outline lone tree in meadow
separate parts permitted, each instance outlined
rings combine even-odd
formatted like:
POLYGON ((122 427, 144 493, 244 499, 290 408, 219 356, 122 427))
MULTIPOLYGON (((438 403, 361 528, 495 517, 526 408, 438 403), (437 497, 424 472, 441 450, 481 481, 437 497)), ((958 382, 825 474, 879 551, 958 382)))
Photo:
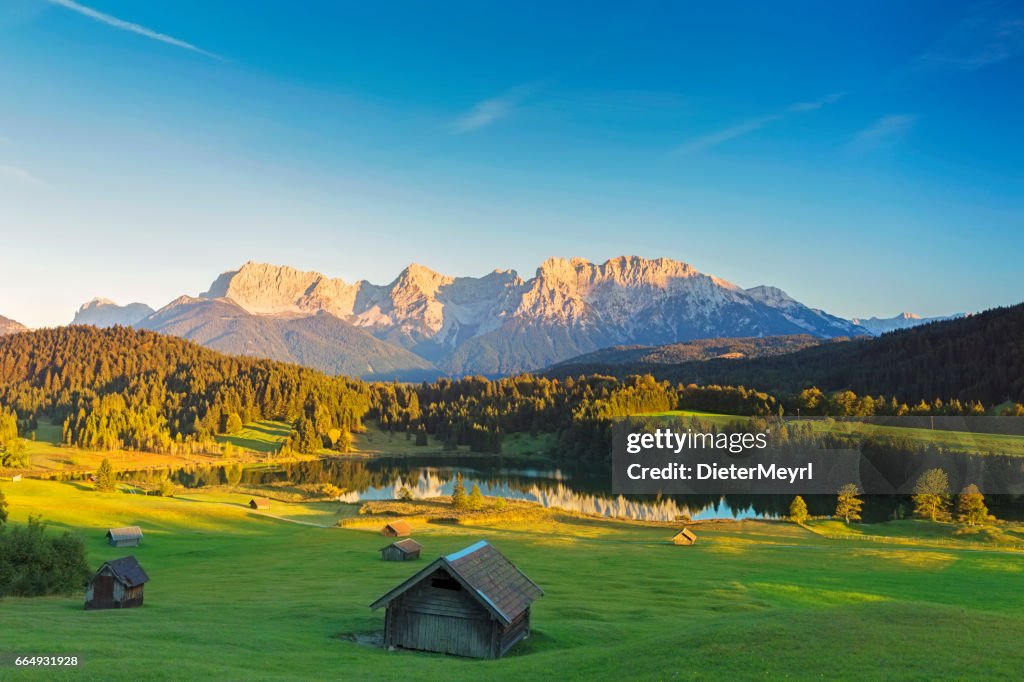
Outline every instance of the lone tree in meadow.
POLYGON ((925 471, 915 484, 913 490, 914 514, 919 517, 935 521, 948 520, 951 498, 948 477, 944 470, 936 468, 925 471))
POLYGON ((468 500, 461 473, 457 473, 455 485, 452 494, 452 506, 456 509, 460 510, 468 508, 468 500))
POLYGON ((112 465, 108 459, 104 458, 96 471, 96 477, 95 490, 103 492, 110 492, 114 490, 115 486, 115 477, 112 465))
POLYGON ((468 500, 468 508, 474 510, 478 510, 482 508, 484 503, 484 498, 481 490, 478 484, 474 483, 471 490, 468 500))
POLYGON ((403 486, 400 490, 398 494, 398 499, 404 501, 413 501, 413 496, 411 490, 407 486, 403 486))
POLYGON ((976 485, 970 484, 963 489, 958 496, 956 507, 958 521, 969 526, 982 525, 987 520, 988 511, 982 494, 976 485))
POLYGON ((838 518, 843 518, 845 523, 852 521, 860 521, 863 502, 859 496, 860 491, 856 484, 852 483, 843 486, 839 489, 838 494, 837 504, 834 516, 838 518))
POLYGON ((225 430, 227 434, 234 435, 240 433, 243 429, 243 423, 241 418, 238 413, 232 413, 227 417, 225 430))
POLYGON ((792 522, 799 524, 803 524, 808 519, 808 509, 805 502, 802 497, 798 495, 793 500, 789 509, 789 517, 792 522))

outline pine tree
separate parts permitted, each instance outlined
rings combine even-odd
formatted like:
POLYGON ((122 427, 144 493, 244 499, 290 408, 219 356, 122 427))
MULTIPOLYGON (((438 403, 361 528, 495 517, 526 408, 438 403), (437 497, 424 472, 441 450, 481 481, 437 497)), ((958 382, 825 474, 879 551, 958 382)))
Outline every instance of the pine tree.
POLYGON ((428 445, 427 431, 424 425, 420 424, 416 429, 415 446, 424 446, 428 445))
POLYGON ((935 468, 927 471, 918 479, 913 489, 914 514, 921 518, 925 518, 934 521, 946 520, 949 516, 950 494, 948 476, 942 469, 935 468))
POLYGON ((481 490, 478 484, 474 483, 470 492, 467 505, 468 508, 474 510, 478 510, 482 508, 484 503, 484 498, 481 490))
POLYGON ((959 495, 957 501, 957 513, 959 522, 969 526, 982 525, 987 520, 988 514, 988 510, 985 504, 983 496, 976 485, 970 484, 963 489, 959 495))
POLYGON ((789 517, 791 521, 798 524, 802 524, 808 519, 808 510, 805 502, 802 497, 798 495, 793 500, 789 509, 789 517))
POLYGON ((116 481, 112 465, 108 459, 104 458, 96 471, 96 477, 95 490, 103 492, 109 492, 114 490, 116 481))
POLYGON ((468 505, 468 501, 465 488, 463 482, 461 473, 457 473, 455 485, 452 494, 452 505, 454 509, 461 510, 466 509, 468 505))
POLYGON ((860 521, 863 502, 859 497, 859 489, 856 484, 851 483, 843 486, 839 489, 836 509, 834 515, 835 517, 844 519, 847 524, 851 521, 860 521))
POLYGON ((350 432, 346 429, 341 429, 334 445, 335 449, 339 452, 345 454, 351 452, 353 444, 353 438, 350 432))

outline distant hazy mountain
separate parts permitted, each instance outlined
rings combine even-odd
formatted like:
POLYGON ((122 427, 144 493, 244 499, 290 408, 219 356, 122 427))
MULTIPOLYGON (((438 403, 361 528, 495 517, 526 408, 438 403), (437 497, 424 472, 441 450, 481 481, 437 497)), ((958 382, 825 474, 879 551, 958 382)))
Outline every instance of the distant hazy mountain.
POLYGON ((944 321, 964 317, 964 312, 947 316, 925 318, 913 313, 905 312, 890 318, 882 318, 874 317, 863 319, 855 318, 850 321, 864 328, 876 336, 889 332, 901 329, 906 329, 934 322, 944 321))
POLYGON ((0 336, 27 331, 27 327, 13 320, 0 315, 0 336))
POLYGON ((81 325, 91 325, 103 328, 117 325, 126 326, 134 325, 155 311, 149 306, 142 303, 131 303, 122 307, 107 299, 95 298, 82 305, 76 313, 72 324, 81 325))
POLYGON ((571 357, 616 344, 660 345, 705 338, 807 334, 822 338, 867 334, 865 330, 850 322, 805 306, 773 287, 742 288, 674 260, 619 257, 598 265, 582 259, 549 259, 526 281, 512 270, 498 270, 479 278, 446 276, 419 265, 411 265, 387 286, 361 281, 352 283, 290 268, 250 262, 217 278, 203 299, 229 299, 249 313, 259 315, 330 313, 383 341, 403 347, 449 372, 499 374, 541 368, 571 357))
POLYGON ((798 335, 749 338, 723 338, 695 340, 690 342, 657 346, 614 346, 565 360, 546 370, 545 374, 559 376, 598 373, 610 373, 621 374, 620 368, 632 369, 639 373, 648 372, 650 365, 673 365, 681 363, 717 359, 742 359, 771 356, 794 352, 822 343, 822 339, 805 334, 798 335))
POLYGON ((297 363, 330 373, 380 379, 422 380, 437 377, 438 371, 429 362, 400 347, 378 340, 368 333, 326 312, 309 315, 280 314, 276 315, 252 315, 230 299, 199 299, 185 296, 178 299, 138 323, 138 327, 185 338, 223 352, 297 363))

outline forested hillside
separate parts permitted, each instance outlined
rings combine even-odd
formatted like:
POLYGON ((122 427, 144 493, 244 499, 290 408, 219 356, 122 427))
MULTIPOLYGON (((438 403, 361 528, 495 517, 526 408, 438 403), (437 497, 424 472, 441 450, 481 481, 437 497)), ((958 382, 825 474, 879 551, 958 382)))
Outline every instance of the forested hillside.
POLYGON ((295 365, 225 355, 174 337, 119 327, 104 329, 80 326, 36 331, 0 339, 0 406, 15 410, 25 432, 41 416, 63 425, 65 443, 93 449, 125 448, 160 452, 201 442, 224 430, 231 414, 246 422, 257 419, 316 420, 317 428, 357 429, 371 406, 370 388, 362 382, 332 377, 295 365))
POLYGON ((999 308, 965 318, 929 324, 911 329, 893 332, 874 339, 827 343, 784 355, 744 360, 715 360, 681 363, 673 366, 651 363, 621 367, 611 364, 587 369, 622 376, 639 372, 652 374, 660 379, 683 383, 741 385, 750 386, 779 395, 797 393, 806 388, 815 386, 825 391, 851 390, 860 395, 884 394, 909 403, 938 398, 943 400, 978 401, 990 405, 1011 401, 1024 403, 1024 303, 1013 307, 999 308))

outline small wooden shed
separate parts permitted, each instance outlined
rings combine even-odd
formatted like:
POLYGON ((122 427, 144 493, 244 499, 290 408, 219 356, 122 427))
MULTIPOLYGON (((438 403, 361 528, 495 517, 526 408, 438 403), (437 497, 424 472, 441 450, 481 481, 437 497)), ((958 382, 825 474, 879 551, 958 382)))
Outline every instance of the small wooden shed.
POLYGON ((373 610, 386 607, 384 640, 386 646, 480 658, 499 658, 530 633, 530 605, 545 593, 487 541, 481 541, 458 552, 439 558, 370 605, 373 610))
POLYGON ((695 544, 697 537, 692 531, 687 528, 684 528, 673 537, 673 543, 676 545, 687 546, 695 544))
POLYGON ((384 526, 381 531, 382 535, 392 537, 406 537, 411 535, 412 531, 410 524, 405 521, 395 521, 384 526))
POLYGON ((107 531, 106 536, 110 545, 116 547, 139 547, 144 534, 138 526, 131 526, 129 527, 112 528, 107 531))
POLYGON ((265 510, 270 509, 271 503, 269 499, 263 498, 253 498, 249 501, 248 505, 251 509, 258 510, 265 510))
POLYGON ((105 562, 88 583, 85 598, 85 610, 128 608, 143 606, 144 586, 150 579, 133 555, 114 560, 105 562))
POLYGON ((419 559, 422 548, 420 544, 411 538, 407 538, 395 542, 385 547, 380 550, 382 560, 387 561, 406 561, 419 559))
POLYGON ((21 474, 17 474, 12 476, 11 481, 14 482, 19 482, 23 479, 21 474))

